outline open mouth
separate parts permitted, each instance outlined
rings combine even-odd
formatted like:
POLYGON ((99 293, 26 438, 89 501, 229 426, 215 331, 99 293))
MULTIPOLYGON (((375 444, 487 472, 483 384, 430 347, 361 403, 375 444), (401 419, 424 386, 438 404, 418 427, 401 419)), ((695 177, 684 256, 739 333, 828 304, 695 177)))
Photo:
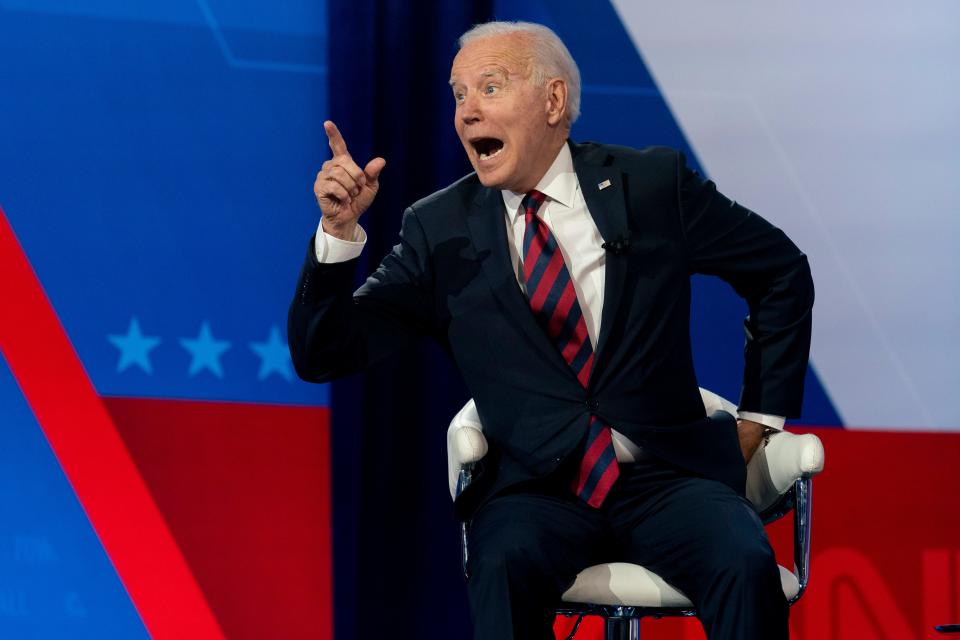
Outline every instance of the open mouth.
POLYGON ((493 158, 502 152, 504 145, 503 141, 495 138, 478 138, 470 141, 481 161, 493 158))

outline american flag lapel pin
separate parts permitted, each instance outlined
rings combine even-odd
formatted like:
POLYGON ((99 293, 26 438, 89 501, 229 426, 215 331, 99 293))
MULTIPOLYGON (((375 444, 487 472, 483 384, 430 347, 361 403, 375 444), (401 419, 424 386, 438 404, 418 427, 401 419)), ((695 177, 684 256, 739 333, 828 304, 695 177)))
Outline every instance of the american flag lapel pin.
POLYGON ((606 188, 611 186, 611 182, 608 178, 598 184, 598 189, 602 191, 606 188))

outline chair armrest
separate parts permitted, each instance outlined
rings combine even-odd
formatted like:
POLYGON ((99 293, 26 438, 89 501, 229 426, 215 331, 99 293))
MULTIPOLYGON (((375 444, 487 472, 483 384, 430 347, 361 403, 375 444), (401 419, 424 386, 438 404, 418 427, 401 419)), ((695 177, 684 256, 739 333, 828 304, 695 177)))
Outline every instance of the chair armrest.
POLYGON ((457 431, 455 435, 455 448, 457 452, 460 465, 464 466, 472 464, 478 461, 484 457, 488 450, 488 445, 484 436, 481 431, 473 427, 465 426, 457 431))
POLYGON ((457 494, 457 486, 461 468, 472 464, 483 458, 488 450, 488 445, 482 431, 482 427, 474 400, 470 399, 453 419, 448 427, 447 440, 448 466, 448 480, 451 497, 455 498, 457 494))
MULTIPOLYGON (((798 435, 787 432, 779 432, 769 436, 747 464, 747 497, 756 508, 758 512, 762 512, 777 502, 780 497, 792 488, 798 479, 811 477, 822 471, 824 463, 824 450, 819 438, 812 434, 798 435)), ((701 388, 700 391, 707 415, 719 410, 737 415, 736 405, 711 391, 701 388)))
POLYGON ((824 466, 824 450, 820 439, 812 434, 799 435, 783 431, 770 435, 747 464, 746 495, 758 512, 762 512, 775 504, 780 497, 792 488, 798 479, 811 477, 821 472, 824 466))

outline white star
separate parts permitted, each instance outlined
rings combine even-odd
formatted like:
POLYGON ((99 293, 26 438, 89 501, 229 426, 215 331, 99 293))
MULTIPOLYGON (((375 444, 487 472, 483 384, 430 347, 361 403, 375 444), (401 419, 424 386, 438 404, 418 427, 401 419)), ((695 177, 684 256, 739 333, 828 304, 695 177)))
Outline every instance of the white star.
POLYGON ((292 380, 291 360, 286 342, 282 340, 279 328, 274 324, 270 330, 269 335, 266 342, 251 342, 248 346, 262 359, 258 375, 258 380, 263 380, 271 374, 275 372, 288 381, 292 380))
POLYGON ((218 378, 223 378, 223 372, 220 362, 220 356, 230 348, 230 342, 213 339, 208 322, 204 321, 201 326, 200 331, 196 339, 180 338, 180 344, 191 354, 192 358, 188 374, 193 377, 203 369, 208 369, 218 378))
POLYGON ((108 341, 121 351, 117 367, 117 372, 122 372, 132 365, 136 365, 148 374, 152 374, 152 367, 149 355, 150 351, 159 345, 161 341, 158 337, 142 335, 137 317, 133 316, 131 320, 126 334, 108 334, 108 341))

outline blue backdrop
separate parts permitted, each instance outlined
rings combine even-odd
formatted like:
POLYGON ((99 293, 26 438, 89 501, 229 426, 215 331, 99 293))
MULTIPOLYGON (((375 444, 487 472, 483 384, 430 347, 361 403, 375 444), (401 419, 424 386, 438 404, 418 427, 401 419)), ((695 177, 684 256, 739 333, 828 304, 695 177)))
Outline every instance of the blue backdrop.
MULTIPOLYGON (((327 4, 309 1, 275 3, 208 0, 161 2, 2 0, 0 10, 0 203, 99 396, 327 406, 329 387, 304 384, 293 375, 285 340, 286 308, 316 211, 310 185, 327 149, 321 123, 327 112, 327 4)), ((0 576, 0 636, 12 638, 145 638, 146 630, 82 506, 4 360, 0 356, 0 576)))

